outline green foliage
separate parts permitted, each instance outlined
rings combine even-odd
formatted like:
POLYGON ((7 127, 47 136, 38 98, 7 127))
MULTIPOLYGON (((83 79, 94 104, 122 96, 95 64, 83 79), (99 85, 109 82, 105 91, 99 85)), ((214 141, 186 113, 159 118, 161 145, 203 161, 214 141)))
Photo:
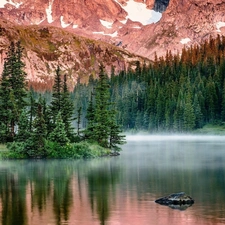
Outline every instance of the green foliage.
POLYGON ((45 122, 43 114, 43 108, 41 102, 41 98, 39 98, 39 100, 37 108, 37 114, 35 119, 33 122, 33 129, 30 138, 26 140, 26 144, 25 149, 26 152, 30 158, 41 158, 45 156, 46 155, 45 150, 46 135, 47 131, 45 122))
MULTIPOLYGON (((71 125, 72 122, 74 118, 73 119, 74 106, 71 100, 69 90, 68 92, 67 83, 67 76, 65 75, 64 74, 63 87, 61 99, 61 113, 62 119, 65 125, 65 129, 67 136, 70 140, 72 140, 74 135, 73 129, 71 125)), ((79 137, 79 134, 78 135, 79 137)))
POLYGON ((65 125, 62 119, 61 113, 59 112, 56 118, 55 127, 53 131, 49 134, 49 140, 55 142, 56 142, 60 145, 62 146, 67 144, 68 142, 69 144, 69 140, 66 133, 65 126, 65 125))
POLYGON ((56 70, 56 73, 54 83, 52 96, 51 107, 51 114, 53 121, 54 124, 59 111, 62 109, 62 89, 63 85, 61 79, 60 70, 59 65, 56 70))
POLYGON ((26 81, 26 73, 24 72, 24 68, 25 64, 22 61, 22 53, 23 49, 21 46, 20 42, 14 43, 12 41, 8 49, 7 56, 4 62, 4 66, 1 78, 0 89, 0 125, 1 123, 4 130, 4 138, 1 138, 3 142, 12 141, 15 136, 15 129, 17 125, 20 115, 23 109, 27 104, 25 100, 27 94, 26 90, 27 86, 26 81))
POLYGON ((109 153, 109 151, 104 148, 103 148, 96 144, 91 144, 87 142, 83 142, 70 144, 65 144, 67 145, 62 146, 56 142, 47 141, 46 144, 47 159, 48 158, 55 158, 60 159, 58 158, 64 159, 68 158, 69 159, 85 159, 99 157, 110 154, 109 153))
POLYGON ((108 139, 110 130, 109 126, 110 118, 109 110, 110 102, 109 87, 108 78, 106 74, 105 73, 103 65, 100 66, 99 80, 96 88, 95 97, 95 104, 94 125, 94 131, 93 129, 94 140, 98 142, 102 147, 108 147, 108 139))
POLYGON ((9 150, 2 153, 1 154, 1 158, 12 159, 23 159, 27 158, 27 154, 25 152, 25 144, 24 142, 20 142, 16 141, 17 142, 8 143, 7 147, 8 149, 9 150))
POLYGON ((97 142, 101 146, 105 148, 109 148, 115 151, 119 151, 121 149, 117 146, 124 143, 123 140, 124 136, 120 135, 121 131, 119 126, 117 125, 116 116, 116 110, 114 110, 114 106, 110 100, 110 94, 109 90, 110 90, 109 80, 104 70, 103 64, 100 67, 99 79, 96 86, 95 91, 95 97, 94 101, 92 92, 91 95, 87 110, 86 118, 88 124, 86 130, 84 131, 85 137, 88 141, 97 142))
POLYGON ((27 140, 30 136, 30 129, 28 117, 29 118, 27 111, 24 108, 20 115, 18 125, 18 132, 16 136, 16 141, 22 141, 22 142, 27 140))

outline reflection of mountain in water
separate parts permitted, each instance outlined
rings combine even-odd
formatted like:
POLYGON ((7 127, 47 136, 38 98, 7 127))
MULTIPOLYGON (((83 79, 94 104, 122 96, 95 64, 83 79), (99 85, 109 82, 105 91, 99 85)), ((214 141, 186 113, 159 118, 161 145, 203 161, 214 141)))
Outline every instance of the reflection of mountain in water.
MULTIPOLYGON (((116 193, 115 186, 118 181, 118 168, 112 165, 110 158, 105 160, 75 161, 62 160, 46 161, 10 161, 5 168, 0 168, 0 213, 1 224, 29 225, 34 223, 35 218, 34 214, 38 214, 43 221, 47 214, 47 218, 54 218, 55 224, 71 224, 71 219, 74 215, 78 215, 82 212, 77 211, 80 207, 76 201, 83 196, 89 194, 90 202, 83 203, 87 212, 90 210, 98 215, 100 223, 105 225, 105 221, 109 218, 111 200, 115 198, 116 193), (89 191, 85 194, 87 187, 89 191), (73 215, 71 212, 73 208, 73 215)), ((47 224, 47 220, 44 222, 47 224)))
POLYGON ((12 161, 7 169, 5 168, 2 176, 0 176, 0 194, 2 213, 2 224, 9 224, 24 225, 31 224, 29 212, 32 211, 38 210, 40 214, 44 213, 47 209, 47 205, 50 201, 52 206, 52 210, 55 215, 55 219, 60 225, 62 221, 67 221, 70 211, 72 201, 71 180, 72 170, 69 163, 59 167, 57 162, 35 161, 24 161, 18 162, 12 161), (30 205, 33 209, 29 208, 30 205))
POLYGON ((214 141, 208 137, 204 141, 203 138, 196 140, 189 137, 186 140, 183 136, 178 139, 174 137, 159 138, 147 136, 144 140, 133 141, 129 140, 123 147, 122 154, 118 157, 105 158, 83 161, 66 160, 26 161, 0 161, 0 224, 8 225, 65 224, 71 225, 76 224, 82 225, 117 224, 143 225, 152 224, 170 224, 174 220, 174 225, 195 224, 211 225, 209 224, 224 223, 225 217, 221 209, 225 208, 225 174, 224 137, 214 138, 214 141), (189 205, 173 205, 166 207, 156 204, 154 200, 166 194, 177 192, 181 190, 185 192, 196 200, 196 204, 189 208, 189 205), (184 213, 177 210, 171 210, 171 208, 182 210, 188 209, 184 213))

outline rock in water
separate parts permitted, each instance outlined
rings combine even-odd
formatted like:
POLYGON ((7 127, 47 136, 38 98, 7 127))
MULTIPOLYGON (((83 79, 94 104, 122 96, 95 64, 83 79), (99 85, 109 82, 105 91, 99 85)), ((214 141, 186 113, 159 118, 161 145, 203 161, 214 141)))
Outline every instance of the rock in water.
POLYGON ((169 206, 174 205, 187 205, 191 206, 194 202, 194 201, 191 197, 187 195, 183 192, 179 192, 181 193, 174 193, 164 197, 160 198, 156 200, 155 201, 155 202, 160 204, 169 206))

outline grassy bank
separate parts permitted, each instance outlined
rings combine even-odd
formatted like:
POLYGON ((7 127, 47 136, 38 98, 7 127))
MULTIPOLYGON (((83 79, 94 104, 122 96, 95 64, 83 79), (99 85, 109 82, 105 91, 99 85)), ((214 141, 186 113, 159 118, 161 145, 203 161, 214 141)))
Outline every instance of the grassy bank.
POLYGON ((225 124, 216 125, 212 124, 208 124, 203 127, 203 128, 195 130, 193 133, 196 134, 211 135, 225 135, 225 124))
POLYGON ((7 147, 5 146, 7 145, 1 144, 0 145, 0 152, 7 151, 8 151, 7 147))
POLYGON ((25 149, 25 146, 23 142, 13 142, 15 143, 10 143, 7 149, 6 145, 0 145, 0 159, 24 159, 35 158, 56 159, 83 159, 100 157, 110 155, 110 149, 107 149, 102 147, 95 143, 82 142, 76 143, 68 144, 64 146, 61 146, 56 143, 50 142, 47 143, 42 155, 38 155, 35 157, 31 157, 25 149))

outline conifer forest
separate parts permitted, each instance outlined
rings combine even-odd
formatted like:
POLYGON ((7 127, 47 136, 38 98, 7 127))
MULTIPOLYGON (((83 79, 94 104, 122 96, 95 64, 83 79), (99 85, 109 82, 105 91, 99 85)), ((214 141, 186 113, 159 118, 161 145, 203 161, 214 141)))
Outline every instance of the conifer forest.
MULTIPOLYGON (((149 132, 189 132, 202 127, 207 124, 222 124, 225 120, 225 37, 218 36, 216 39, 210 38, 201 45, 195 45, 188 48, 183 48, 182 52, 174 55, 168 51, 165 57, 159 57, 159 59, 156 54, 154 62, 148 67, 137 62, 135 72, 130 69, 123 71, 118 75, 111 74, 109 81, 110 85, 111 101, 114 102, 117 113, 116 119, 124 131, 132 129, 140 131, 145 130, 149 132)), ((89 94, 96 82, 90 76, 89 85, 79 84, 75 87, 73 95, 75 105, 79 105, 85 110, 89 94)))
POLYGON ((71 93, 67 88, 67 75, 62 74, 59 66, 56 70, 54 85, 51 91, 47 90, 38 94, 32 87, 28 88, 22 57, 23 49, 20 42, 10 44, 5 62, 0 84, 0 143, 10 143, 10 148, 19 151, 29 157, 44 157, 55 149, 62 149, 59 151, 69 151, 71 143, 79 143, 83 141, 98 143, 101 147, 119 151, 119 145, 124 144, 124 136, 120 133, 133 130, 138 131, 145 131, 149 133, 160 132, 190 132, 207 124, 223 124, 225 118, 225 37, 219 36, 213 40, 212 36, 202 44, 192 46, 188 48, 184 47, 182 51, 175 54, 168 52, 165 57, 159 57, 155 54, 155 60, 149 65, 142 65, 137 61, 134 70, 130 67, 116 75, 113 69, 108 77, 105 73, 103 63, 99 67, 100 72, 96 78, 90 75, 88 84, 78 82, 71 93))

